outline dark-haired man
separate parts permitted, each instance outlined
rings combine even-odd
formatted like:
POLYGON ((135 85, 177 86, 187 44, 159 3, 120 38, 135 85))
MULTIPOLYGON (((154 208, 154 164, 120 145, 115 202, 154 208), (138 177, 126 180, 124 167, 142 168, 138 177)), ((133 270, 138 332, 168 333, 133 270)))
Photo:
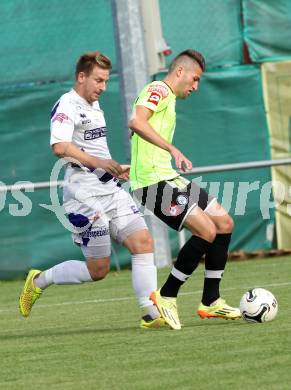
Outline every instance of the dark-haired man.
POLYGON ((233 222, 231 218, 217 201, 210 195, 196 184, 184 178, 172 168, 171 159, 173 158, 177 168, 185 171, 192 169, 192 162, 178 150, 172 143, 176 122, 176 115, 175 108, 176 98, 185 99, 198 89, 200 79, 205 68, 205 59, 199 52, 189 48, 176 56, 170 66, 169 71, 163 81, 155 81, 145 86, 135 101, 133 115, 129 125, 133 133, 132 140, 132 154, 130 175, 131 187, 137 199, 170 227, 178 231, 184 227, 188 229, 192 235, 181 250, 168 278, 161 289, 152 293, 151 298, 155 303, 166 322, 174 329, 181 329, 177 310, 176 299, 180 288, 195 270, 201 258, 205 255, 205 275, 202 299, 197 311, 201 318, 218 317, 228 319, 235 319, 240 318, 240 312, 238 308, 232 308, 220 297, 219 286, 227 260, 227 254, 233 228, 233 222))
POLYGON ((121 165, 112 159, 107 144, 107 130, 104 115, 99 105, 98 99, 106 89, 111 65, 110 59, 98 51, 82 55, 77 62, 75 75, 76 81, 73 89, 63 95, 53 108, 51 118, 51 138, 50 143, 54 153, 60 158, 69 159, 65 171, 64 206, 69 220, 74 228, 73 238, 75 243, 80 246, 86 261, 70 260, 60 263, 45 271, 30 270, 19 299, 20 311, 24 317, 29 316, 33 305, 47 287, 53 284, 79 284, 103 279, 110 270, 111 237, 128 249, 132 256, 132 282, 142 313, 141 328, 153 328, 165 326, 165 322, 149 297, 151 291, 156 289, 156 268, 154 263, 152 239, 143 218, 131 197, 120 185, 118 178, 128 178, 129 167, 121 165))

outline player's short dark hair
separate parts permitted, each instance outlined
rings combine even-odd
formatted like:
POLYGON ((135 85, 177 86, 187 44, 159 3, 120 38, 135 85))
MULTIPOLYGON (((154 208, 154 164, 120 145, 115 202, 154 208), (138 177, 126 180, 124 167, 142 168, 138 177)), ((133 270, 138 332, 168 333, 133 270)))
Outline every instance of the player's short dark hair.
POLYGON ((176 66, 180 58, 185 56, 191 59, 197 63, 204 72, 206 65, 204 56, 199 52, 193 49, 187 49, 177 55, 172 61, 170 65, 169 72, 172 72, 176 66))
POLYGON ((111 69, 112 65, 111 64, 111 60, 106 56, 98 51, 95 52, 92 52, 84 53, 79 59, 76 65, 75 75, 77 79, 77 77, 80 72, 84 72, 87 76, 91 74, 95 66, 97 66, 102 69, 108 70, 111 69))

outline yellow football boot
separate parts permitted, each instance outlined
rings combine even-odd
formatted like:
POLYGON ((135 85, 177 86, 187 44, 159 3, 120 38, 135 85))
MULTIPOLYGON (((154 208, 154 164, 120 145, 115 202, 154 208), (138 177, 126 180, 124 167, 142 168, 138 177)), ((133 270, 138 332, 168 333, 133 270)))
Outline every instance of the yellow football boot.
POLYGON ((159 311, 161 315, 167 324, 173 329, 177 330, 181 329, 181 326, 178 314, 177 307, 176 298, 166 297, 162 297, 160 294, 160 290, 151 293, 150 298, 153 302, 159 311))
POLYGON ((241 314, 239 308, 235 308, 228 305, 226 303, 224 299, 219 298, 210 306, 206 306, 201 303, 200 304, 197 310, 197 314, 202 318, 214 318, 233 319, 231 320, 239 319, 241 318, 241 314))
POLYGON ((33 269, 34 270, 30 270, 26 279, 25 284, 21 293, 19 297, 19 306, 20 312, 23 317, 28 317, 30 314, 32 307, 37 299, 41 296, 43 290, 39 288, 35 287, 33 281, 35 277, 41 273, 41 272, 42 271, 33 269))

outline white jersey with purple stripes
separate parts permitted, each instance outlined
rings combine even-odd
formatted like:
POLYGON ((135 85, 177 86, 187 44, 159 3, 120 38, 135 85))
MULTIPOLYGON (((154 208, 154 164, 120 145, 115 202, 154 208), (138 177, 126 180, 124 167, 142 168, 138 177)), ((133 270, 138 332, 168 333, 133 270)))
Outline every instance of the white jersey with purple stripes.
MULTIPOLYGON (((107 131, 106 124, 103 112, 100 108, 98 100, 92 104, 90 104, 73 89, 62 96, 54 106, 51 113, 51 134, 50 143, 51 145, 62 142, 70 142, 80 149, 89 154, 100 159, 112 159, 107 144, 107 131)), ((106 195, 118 191, 120 185, 118 180, 102 169, 96 169, 94 172, 88 168, 72 163, 66 164, 65 180, 72 184, 70 187, 86 187, 91 195, 106 195)), ((63 192, 65 197, 66 191, 63 192)))

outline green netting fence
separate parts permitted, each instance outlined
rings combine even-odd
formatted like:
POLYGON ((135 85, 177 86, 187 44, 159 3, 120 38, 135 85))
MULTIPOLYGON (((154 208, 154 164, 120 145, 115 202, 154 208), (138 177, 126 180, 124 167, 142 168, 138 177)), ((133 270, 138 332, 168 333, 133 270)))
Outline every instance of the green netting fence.
POLYGON ((255 62, 261 62, 291 58, 291 32, 290 28, 291 24, 291 2, 288 0, 242 0, 244 21, 244 38, 247 44, 251 58, 255 62))
POLYGON ((0 85, 30 82, 40 82, 52 80, 61 81, 71 79, 73 74, 76 61, 81 53, 98 49, 112 58, 114 71, 117 68, 115 50, 113 24, 110 0, 84 0, 80 2, 73 0, 52 0, 48 1, 30 0, 11 0, 0 2, 0 30, 1 42, 0 85))
MULTIPOLYGON (((56 160, 49 149, 49 113, 54 102, 73 85, 74 64, 81 52, 99 49, 111 57, 114 67, 108 90, 102 97, 101 105, 104 110, 109 130, 109 145, 113 156, 117 161, 125 162, 124 127, 114 39, 111 0, 85 0, 81 3, 70 0, 48 2, 13 0, 0 3, 1 26, 0 31, 2 44, 0 48, 0 154, 1 172, 0 181, 6 185, 25 180, 35 182, 48 180, 53 165, 56 160)), ((280 23, 287 25, 290 21, 289 2, 223 0, 184 0, 160 0, 161 17, 165 38, 175 54, 188 47, 194 47, 203 52, 207 58, 208 70, 202 80, 199 92, 186 101, 178 102, 177 129, 174 143, 192 159, 195 166, 200 166, 270 159, 269 140, 262 96, 260 68, 255 66, 242 66, 244 38, 249 46, 252 58, 257 61, 287 54, 290 47, 290 29, 282 29, 280 23), (278 28, 271 27, 271 36, 266 35, 265 29, 276 24, 278 28), (241 15, 244 10, 244 33, 241 15), (263 15, 262 8, 269 11, 263 15)), ((31 267, 45 268, 64 260, 82 258, 80 250, 72 244, 70 234, 59 222, 53 213, 40 205, 50 203, 49 190, 39 190, 16 198, 11 194, 1 193, 0 198, 1 223, 0 246, 0 278, 21 277, 31 267), (31 212, 25 215, 24 204, 31 205, 31 212)), ((208 183, 220 182, 219 190, 213 183, 211 189, 216 190, 218 198, 223 203, 223 188, 233 182, 233 202, 229 204, 230 211, 234 216, 236 225, 231 250, 269 249, 272 245, 272 229, 274 222, 274 212, 270 210, 269 218, 264 218, 258 188, 248 194, 244 215, 237 215, 236 200, 240 181, 260 188, 271 180, 270 170, 266 168, 254 170, 203 175, 202 180, 208 183)), ((130 257, 126 251, 114 245, 121 267, 130 264, 130 257)), ((170 232, 173 255, 177 254, 178 242, 176 233, 170 232)))
POLYGON ((243 61, 243 39, 241 17, 241 0, 209 0, 205 1, 197 0, 185 0, 181 1, 173 0, 160 0, 160 9, 163 31, 167 42, 171 47, 174 54, 167 59, 168 64, 175 54, 182 51, 186 48, 195 48, 203 53, 205 56, 208 69, 219 66, 241 64, 243 61))

